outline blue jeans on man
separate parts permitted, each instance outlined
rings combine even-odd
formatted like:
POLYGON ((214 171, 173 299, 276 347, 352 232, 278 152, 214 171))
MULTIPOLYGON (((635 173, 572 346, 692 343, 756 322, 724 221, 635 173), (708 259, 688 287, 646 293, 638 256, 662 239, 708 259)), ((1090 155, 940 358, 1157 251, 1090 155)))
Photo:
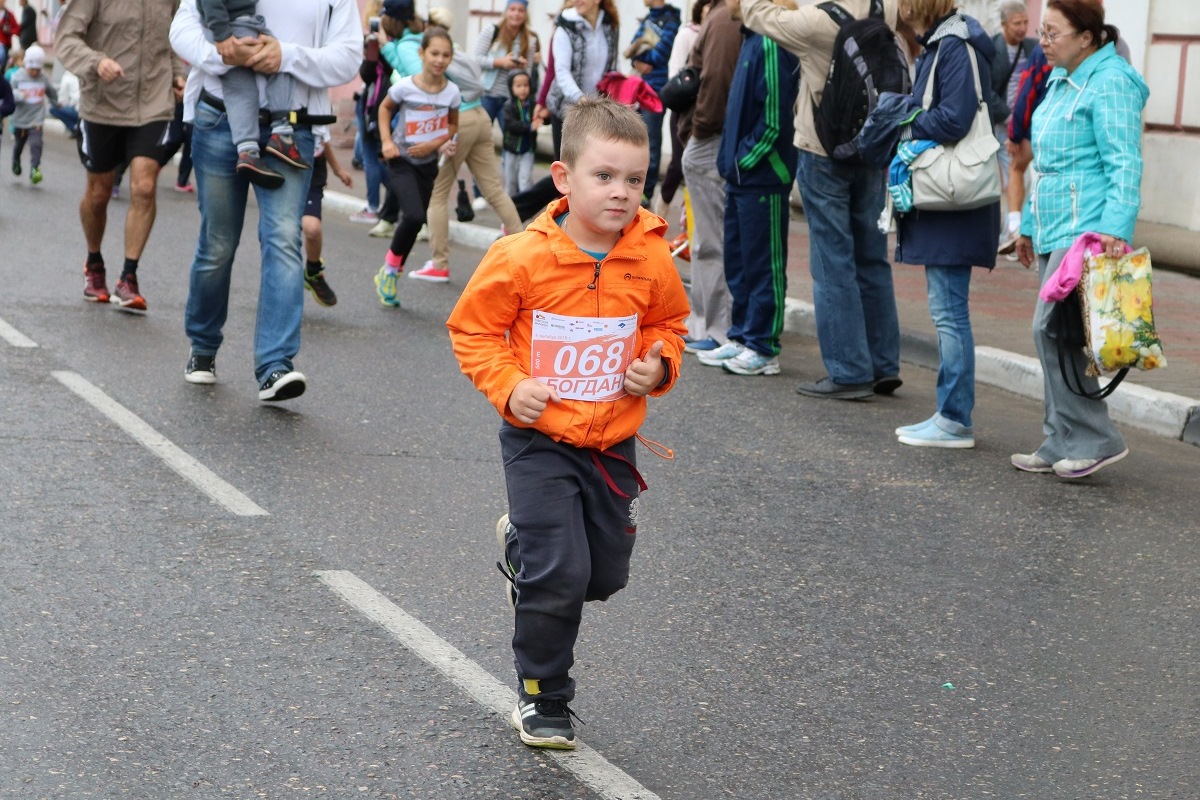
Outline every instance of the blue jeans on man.
MULTIPOLYGON (((189 293, 185 311, 185 330, 195 355, 215 355, 223 340, 222 329, 227 317, 232 266, 242 231, 250 182, 235 170, 238 156, 226 115, 202 101, 195 110, 192 152, 201 222, 198 240, 190 274, 189 293)), ((254 345, 255 377, 260 383, 275 370, 292 371, 292 360, 299 351, 304 294, 304 262, 300 220, 313 170, 295 168, 279 160, 274 166, 284 177, 284 185, 273 191, 253 186, 258 206, 261 272, 254 345)), ((295 127, 295 143, 306 160, 313 155, 313 136, 309 127, 295 127)), ((270 136, 270 128, 264 125, 259 132, 260 142, 270 136)))
POLYGON ((810 232, 810 271, 812 277, 816 327, 822 358, 830 379, 837 385, 862 385, 899 374, 899 324, 886 236, 876 227, 886 199, 885 173, 878 169, 846 164, 801 149, 799 156, 797 179, 810 232))

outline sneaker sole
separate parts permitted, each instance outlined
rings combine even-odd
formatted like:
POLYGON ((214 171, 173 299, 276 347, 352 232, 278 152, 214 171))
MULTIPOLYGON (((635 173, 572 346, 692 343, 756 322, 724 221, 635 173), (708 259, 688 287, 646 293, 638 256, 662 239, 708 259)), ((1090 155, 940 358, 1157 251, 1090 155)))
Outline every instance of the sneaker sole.
POLYGON ((780 368, 778 364, 768 365, 758 369, 747 369, 734 367, 729 361, 721 363, 721 365, 725 371, 731 374, 746 376, 772 376, 780 374, 780 368))
POLYGON ((903 444, 918 447, 926 447, 944 449, 971 449, 975 447, 975 439, 935 440, 920 439, 905 435, 900 435, 897 440, 903 444))
POLYGON ((214 373, 201 371, 185 373, 185 380, 191 384, 202 385, 212 385, 216 384, 216 377, 214 373))
POLYGON ((535 737, 525 732, 520 714, 519 707, 514 707, 509 721, 518 732, 522 742, 528 746, 545 749, 574 750, 576 746, 574 741, 559 736, 551 737, 535 737))
POLYGON ((87 302, 109 304, 111 301, 111 295, 99 296, 93 296, 85 294, 83 299, 87 302))
POLYGON ((1068 471, 1060 472, 1057 470, 1053 470, 1056 475, 1061 478, 1073 479, 1085 477, 1121 460, 1130 453, 1127 447, 1123 452, 1100 460, 1095 464, 1081 470, 1066 472, 1068 471))
POLYGON ((420 274, 420 272, 413 272, 408 274, 409 279, 419 280, 427 282, 440 283, 449 283, 449 276, 420 274))
POLYGON ((1010 465, 1022 472, 1041 474, 1048 474, 1053 472, 1052 464, 1044 467, 1035 467, 1023 466, 1014 462, 1010 459, 1010 465))
POLYGON ((729 358, 715 359, 709 357, 704 353, 702 352, 698 354, 697 362, 705 366, 714 367, 721 367, 728 361, 737 356, 730 356, 729 358))
POLYGON ((278 189, 284 185, 284 178, 282 175, 266 173, 248 166, 239 165, 235 168, 237 172, 245 175, 250 183, 265 189, 278 189))
POLYGON ((274 402, 288 400, 301 396, 306 391, 306 379, 300 373, 290 373, 268 389, 259 391, 259 401, 274 402))
POLYGON ((295 160, 284 153, 269 146, 264 148, 265 153, 273 156, 294 168, 303 170, 308 169, 312 166, 304 162, 295 160))
POLYGON ((801 395, 819 399, 852 400, 864 400, 873 397, 874 393, 873 389, 868 389, 848 391, 841 391, 829 393, 812 391, 806 390, 802 388, 797 388, 796 392, 801 395))
POLYGON ((109 302, 117 307, 117 310, 129 312, 143 312, 147 311, 147 306, 145 300, 139 297, 128 301, 122 300, 115 296, 111 296, 109 302))

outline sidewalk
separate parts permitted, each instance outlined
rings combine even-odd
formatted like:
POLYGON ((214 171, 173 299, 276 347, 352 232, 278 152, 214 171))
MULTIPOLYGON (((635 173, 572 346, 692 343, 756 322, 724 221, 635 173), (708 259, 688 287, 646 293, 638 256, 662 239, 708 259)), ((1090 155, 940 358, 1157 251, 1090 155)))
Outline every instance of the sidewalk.
MULTIPOLYGON (((1157 256, 1154 276, 1155 324, 1163 340, 1168 367, 1150 372, 1132 371, 1108 402, 1112 416, 1119 422, 1200 446, 1200 398, 1200 372, 1200 328, 1193 323, 1200 305, 1200 233, 1164 226, 1139 224, 1137 246, 1147 246, 1157 256), (1159 263, 1176 263, 1181 271, 1162 268, 1159 263)), ((1031 325, 1037 290, 1036 274, 1001 258, 994 271, 974 270, 971 292, 971 315, 977 348, 977 381, 1042 401, 1042 376, 1033 343, 1031 325)), ((936 336, 928 313, 924 269, 916 266, 894 265, 893 274, 902 335, 902 358, 905 362, 936 369, 938 361, 936 336)), ((807 223, 801 212, 793 208, 789 234, 787 330, 815 337, 807 223)), ((485 248, 499 236, 499 219, 490 208, 477 214, 473 223, 451 222, 451 240, 466 247, 485 248)), ((353 213, 364 206, 361 188, 353 196, 327 191, 325 202, 330 213, 353 213)), ((672 238, 680 232, 678 200, 668 215, 672 238)), ((683 279, 689 278, 690 264, 677 259, 683 279)), ((824 373, 820 364, 812 364, 812 378, 824 373)))

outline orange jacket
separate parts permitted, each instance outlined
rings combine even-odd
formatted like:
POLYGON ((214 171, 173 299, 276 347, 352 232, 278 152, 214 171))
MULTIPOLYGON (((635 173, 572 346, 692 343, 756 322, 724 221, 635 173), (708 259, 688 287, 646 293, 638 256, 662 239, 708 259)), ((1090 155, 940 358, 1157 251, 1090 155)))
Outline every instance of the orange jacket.
POLYGON ((454 351, 462 370, 508 422, 518 427, 533 427, 554 439, 578 447, 605 449, 636 434, 646 414, 647 398, 627 395, 610 402, 563 400, 560 404, 551 402, 533 426, 518 421, 507 408, 510 395, 520 381, 530 377, 532 322, 534 310, 579 317, 620 317, 637 313, 638 333, 634 356, 642 358, 656 341, 662 340, 666 379, 651 395, 664 395, 678 378, 689 302, 663 235, 667 227, 665 221, 641 208, 610 253, 599 265, 563 232, 554 219, 569 209, 567 198, 556 201, 522 233, 506 237, 493 244, 468 283, 447 322, 454 351))

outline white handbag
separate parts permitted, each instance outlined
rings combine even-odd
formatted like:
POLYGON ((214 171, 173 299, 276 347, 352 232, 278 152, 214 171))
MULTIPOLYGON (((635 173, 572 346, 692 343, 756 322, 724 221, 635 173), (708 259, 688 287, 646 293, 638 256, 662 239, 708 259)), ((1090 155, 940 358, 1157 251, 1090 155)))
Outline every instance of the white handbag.
MULTIPOLYGON (((914 208, 920 210, 943 211, 975 209, 998 202, 1002 192, 998 161, 999 142, 994 134, 987 105, 984 101, 977 54, 968 44, 978 104, 976 114, 969 132, 958 142, 938 145, 920 154, 910 165, 914 208)), ((921 106, 929 111, 932 99, 939 49, 934 58, 921 106)))

